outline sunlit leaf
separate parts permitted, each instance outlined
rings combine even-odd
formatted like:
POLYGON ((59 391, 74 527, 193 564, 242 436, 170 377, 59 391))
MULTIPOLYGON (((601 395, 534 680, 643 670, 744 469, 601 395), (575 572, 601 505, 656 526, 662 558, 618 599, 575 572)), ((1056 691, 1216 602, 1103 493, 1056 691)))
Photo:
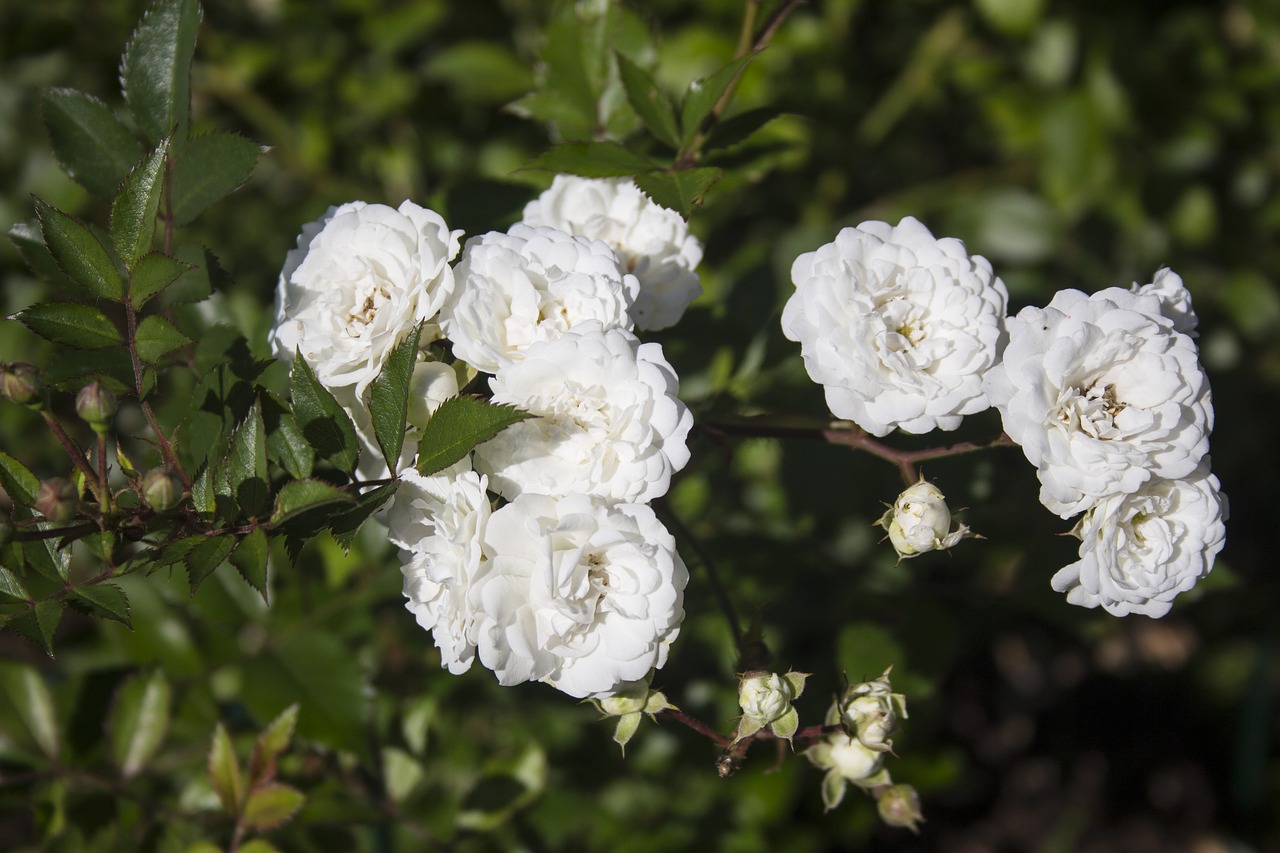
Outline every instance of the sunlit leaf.
POLYGON ((420 443, 417 467, 420 473, 429 475, 437 472, 460 460, 477 445, 497 434, 502 428, 529 418, 528 414, 509 406, 495 405, 474 397, 461 396, 448 399, 438 408, 427 425, 420 443))
POLYGON ((69 597, 69 603, 79 606, 91 615, 101 618, 119 622, 127 627, 131 627, 129 601, 121 587, 108 583, 78 586, 69 597))
POLYGON ((397 470, 405 435, 409 403, 409 396, 414 368, 418 354, 418 344, 421 327, 417 326, 389 355, 370 389, 369 410, 377 441, 389 468, 393 473, 397 470))
POLYGON ((235 816, 239 816, 244 794, 244 784, 239 764, 230 738, 222 724, 217 723, 207 759, 207 770, 211 785, 228 814, 235 816))
POLYGON ((36 304, 19 313, 16 318, 38 335, 54 343, 81 349, 95 349, 121 345, 123 341, 117 326, 98 309, 90 305, 79 303, 50 302, 36 304))
POLYGON ((159 315, 145 317, 137 327, 135 341, 139 356, 144 362, 155 363, 167 353, 191 343, 190 339, 176 328, 170 321, 159 315))
POLYGON ((214 132, 190 139, 175 162, 171 200, 174 225, 185 226, 211 205, 235 191, 245 183, 266 147, 233 133, 214 132))
POLYGON ((50 254, 67 279, 83 288, 91 296, 119 300, 123 294, 123 281, 108 250, 91 231, 75 219, 38 198, 34 198, 34 205, 44 239, 50 254))
POLYGON ((134 136, 104 103, 91 95, 69 88, 56 88, 43 91, 41 98, 42 113, 57 159, 67 174, 95 195, 108 200, 114 197, 116 189, 143 155, 143 149, 134 136))
POLYGON ((628 101, 647 128, 662 142, 674 148, 680 145, 680 133, 679 122, 670 96, 659 85, 648 72, 621 53, 615 53, 621 79, 624 86, 628 101))
POLYGON ((137 677, 128 681, 118 690, 107 724, 107 729, 112 757, 124 779, 132 778, 145 768, 161 745, 168 731, 170 716, 171 688, 163 672, 158 670, 147 677, 137 677))
POLYGON ((176 138, 185 138, 188 123, 190 94, 190 67, 202 10, 196 0, 159 0, 147 13, 136 28, 124 54, 120 75, 126 101, 139 127, 155 145, 176 130, 176 138))
POLYGON ((349 474, 354 470, 360 446, 351 419, 329 391, 317 379, 300 352, 295 357, 291 379, 292 412, 306 439, 320 457, 328 459, 342 471, 349 474))
POLYGON ((164 168, 169 152, 169 141, 164 140, 132 170, 121 184, 113 202, 110 219, 112 240, 120 257, 127 268, 132 269, 140 257, 148 252, 152 242, 164 181, 164 168))

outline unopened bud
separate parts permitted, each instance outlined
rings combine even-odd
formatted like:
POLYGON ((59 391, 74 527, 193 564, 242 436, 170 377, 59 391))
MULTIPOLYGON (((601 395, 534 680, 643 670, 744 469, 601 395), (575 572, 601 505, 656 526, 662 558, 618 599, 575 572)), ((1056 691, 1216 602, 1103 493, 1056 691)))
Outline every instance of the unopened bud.
POLYGON ((80 390, 77 395, 75 405, 78 416, 87 423, 97 432, 105 432, 109 428, 118 408, 118 401, 115 394, 99 381, 94 381, 80 390))
POLYGON ((0 395, 15 403, 36 408, 43 408, 47 392, 39 369, 32 365, 24 363, 14 363, 0 368, 0 395))
POLYGON ((35 508, 48 520, 55 523, 65 523, 75 517, 79 507, 79 494, 75 486, 69 481, 63 478, 51 478, 41 483, 36 495, 35 508))
POLYGON ((951 514, 942 492, 931 483, 922 480, 901 493, 879 521, 901 559, 911 558, 928 551, 950 548, 967 536, 973 535, 967 526, 959 524, 955 530, 951 530, 951 514))
POLYGON ((907 829, 914 833, 918 833, 918 826, 923 820, 918 792, 911 786, 904 784, 895 784, 884 789, 878 794, 877 809, 882 820, 888 825, 907 829))
POLYGON ((159 467, 148 470, 142 480, 142 495, 147 504, 159 512, 164 512, 178 505, 183 498, 184 486, 182 481, 175 471, 167 467, 159 467))
POLYGON ((735 740, 741 740, 766 727, 777 737, 789 739, 793 736, 798 726, 798 715, 791 703, 803 692, 808 673, 789 672, 784 675, 761 671, 753 671, 743 675, 739 688, 739 705, 743 712, 735 740))

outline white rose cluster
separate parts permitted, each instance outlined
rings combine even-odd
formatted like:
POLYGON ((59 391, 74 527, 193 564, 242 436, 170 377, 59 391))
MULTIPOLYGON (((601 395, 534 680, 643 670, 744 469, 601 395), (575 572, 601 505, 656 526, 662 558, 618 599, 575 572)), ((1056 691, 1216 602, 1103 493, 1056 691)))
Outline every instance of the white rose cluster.
POLYGON ((478 658, 505 685, 541 680, 577 697, 608 698, 661 668, 683 620, 683 591, 689 576, 670 535, 647 504, 667 492, 673 475, 687 463, 692 416, 678 397, 678 377, 657 343, 639 341, 632 329, 659 329, 675 323, 699 291, 695 268, 702 250, 679 217, 649 201, 630 182, 560 178, 508 231, 473 236, 458 253, 461 232, 449 231, 440 215, 406 201, 399 209, 356 202, 337 207, 305 227, 281 274, 271 346, 279 359, 303 356, 351 417, 363 448, 357 476, 375 480, 392 474, 377 449, 369 406, 369 387, 396 346, 419 325, 421 351, 412 376, 405 450, 397 466, 400 488, 383 517, 400 554, 407 608, 433 636, 445 669, 461 674, 478 658), (503 431, 446 470, 425 477, 414 469, 417 441, 436 410, 474 374, 487 374, 492 399, 534 416, 503 431))

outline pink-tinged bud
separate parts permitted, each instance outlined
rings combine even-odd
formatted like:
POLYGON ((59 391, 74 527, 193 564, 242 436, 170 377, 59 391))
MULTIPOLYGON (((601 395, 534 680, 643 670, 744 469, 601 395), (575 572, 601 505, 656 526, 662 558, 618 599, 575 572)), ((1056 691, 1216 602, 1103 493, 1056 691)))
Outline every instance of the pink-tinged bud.
POLYGON ((24 363, 15 363, 0 367, 0 395, 15 403, 39 409, 44 407, 47 393, 39 369, 32 365, 24 363))
POLYGON ((907 829, 914 833, 918 832, 918 826, 923 820, 918 792, 911 786, 904 784, 894 784, 880 791, 877 803, 877 810, 882 820, 888 825, 907 829))
POLYGON ((110 428, 113 419, 118 409, 118 401, 116 395, 107 387, 97 380, 79 390, 75 404, 77 415, 86 422, 97 432, 104 432, 110 428))
POLYGON ((35 507, 49 521, 61 524, 69 521, 76 516, 79 506, 79 494, 75 486, 69 481, 63 478, 51 478, 41 483, 36 496, 35 507))
POLYGON ((184 490, 183 482, 174 470, 167 467, 158 467, 147 471, 142 480, 142 495, 147 504, 159 512, 164 512, 178 505, 183 498, 184 490))

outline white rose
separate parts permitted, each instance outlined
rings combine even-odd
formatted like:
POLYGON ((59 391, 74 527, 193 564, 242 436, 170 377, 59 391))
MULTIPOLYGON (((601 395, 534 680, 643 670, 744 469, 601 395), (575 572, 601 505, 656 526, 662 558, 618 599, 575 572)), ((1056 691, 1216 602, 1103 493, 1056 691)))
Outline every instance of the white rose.
POLYGON ((615 502, 638 503, 650 501, 668 492, 672 472, 680 470, 691 458, 686 443, 693 417, 677 396, 678 380, 657 343, 642 343, 623 329, 603 329, 591 322, 557 339, 531 344, 523 360, 500 369, 491 382, 494 402, 512 405, 537 417, 510 426, 475 450, 475 467, 489 475, 495 491, 510 499, 525 492, 559 496, 576 493, 592 494, 615 502))
POLYGON ((640 330, 661 330, 677 323, 690 303, 702 292, 698 276, 694 271, 702 257, 702 247, 680 215, 653 202, 638 189, 630 178, 587 178, 557 174, 551 187, 524 208, 523 221, 526 225, 554 227, 574 235, 607 243, 617 254, 627 271, 636 274, 640 290, 630 314, 640 330))
POLYGON ((937 239, 918 221, 908 216, 896 226, 874 221, 841 230, 835 241, 797 258, 791 270, 796 289, 784 308, 781 327, 788 338, 801 343, 805 367, 813 380, 823 385, 830 411, 879 437, 898 427, 909 433, 956 429, 964 416, 990 407, 981 383, 985 374, 998 360, 1003 340, 1008 293, 984 257, 967 255, 963 243, 951 238, 937 239))
POLYGON ((688 575, 672 537, 645 505, 605 505, 582 494, 559 499, 526 493, 492 514, 483 537, 490 567, 472 587, 469 599, 477 613, 477 644, 480 661, 495 672, 503 686, 540 679, 575 697, 605 697, 663 665, 683 619, 682 599, 688 575))
POLYGON ((442 327, 454 345, 454 354, 479 370, 490 373, 521 359, 525 350, 535 342, 555 339, 581 322, 594 320, 606 327, 633 328, 629 312, 637 294, 638 280, 623 270, 615 253, 604 243, 573 236, 553 228, 515 224, 507 233, 491 232, 468 240, 455 270, 457 290, 442 312, 442 327))
MULTIPOLYGON (((359 396, 379 373, 388 354, 417 323, 433 320, 453 290, 454 278, 448 262, 458 253, 460 231, 450 231, 439 214, 406 201, 397 210, 384 205, 353 202, 329 210, 322 219, 304 226, 297 248, 288 254, 277 288, 276 322, 268 337, 275 356, 289 363, 299 349, 323 384, 329 387, 354 386, 359 396)), ((430 322, 424 332, 424 342, 437 336, 430 322)))
POLYGON ((1158 618, 1169 611, 1173 597, 1189 589, 1212 568, 1215 557, 1225 543, 1226 501, 1206 463, 1188 478, 1175 480, 1151 479, 1133 493, 1113 495, 1102 499, 1082 517, 1074 532, 1081 539, 1080 560, 1059 570, 1050 581, 1054 590, 1067 593, 1068 602, 1087 607, 1101 606, 1116 617, 1136 613, 1158 618))
POLYGON ((1191 474, 1207 451, 1213 416, 1209 384, 1199 364, 1195 343, 1163 315, 1160 298, 1112 287, 1091 297, 1073 289, 1058 292, 1046 309, 1027 307, 1010 323, 1010 338, 1002 364, 987 377, 988 393, 1001 414, 1005 430, 1037 468, 1041 484, 1040 501, 1064 519, 1083 510, 1105 496, 1136 491, 1149 477, 1175 479, 1191 474))
POLYGON ((951 530, 951 514, 941 490, 931 483, 922 480, 903 491, 880 520, 900 558, 910 558, 935 549, 949 549, 971 533, 966 525, 959 524, 955 530, 951 530))
POLYGON ((424 477, 411 470, 404 473, 396 498, 387 516, 391 540, 402 548, 401 559, 407 610, 413 613, 421 626, 431 631, 445 668, 455 674, 467 671, 475 658, 476 615, 469 594, 487 568, 482 545, 486 525, 491 517, 485 477, 466 470, 424 477))

